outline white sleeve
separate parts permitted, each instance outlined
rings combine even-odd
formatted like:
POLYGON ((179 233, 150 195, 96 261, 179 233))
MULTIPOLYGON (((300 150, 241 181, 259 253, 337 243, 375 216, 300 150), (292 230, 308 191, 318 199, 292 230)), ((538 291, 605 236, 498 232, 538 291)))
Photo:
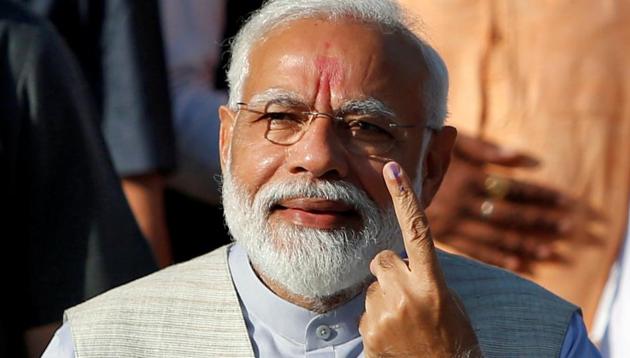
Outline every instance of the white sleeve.
POLYGON ((75 358, 75 354, 74 343, 72 337, 70 326, 68 322, 66 322, 56 331, 51 341, 44 352, 41 358, 75 358))

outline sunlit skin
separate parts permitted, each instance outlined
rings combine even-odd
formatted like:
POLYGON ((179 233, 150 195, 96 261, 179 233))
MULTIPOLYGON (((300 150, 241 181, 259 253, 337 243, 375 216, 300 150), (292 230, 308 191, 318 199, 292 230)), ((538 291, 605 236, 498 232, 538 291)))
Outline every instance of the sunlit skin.
MULTIPOLYGON (((417 124, 407 137, 379 159, 349 152, 335 132, 332 120, 326 117, 318 117, 299 141, 291 145, 278 145, 266 140, 259 125, 237 120, 237 114, 224 106, 220 111, 221 121, 220 147, 223 170, 230 158, 233 179, 252 197, 267 183, 277 183, 300 177, 312 180, 343 180, 363 189, 381 208, 394 207, 409 260, 404 262, 395 252, 387 250, 379 252, 368 267, 376 279, 366 290, 365 311, 358 328, 363 340, 365 357, 396 356, 453 357, 473 352, 480 357, 476 336, 456 297, 450 294, 439 265, 423 209, 430 201, 439 186, 447 167, 456 131, 448 126, 433 135, 424 168, 423 203, 418 201, 410 185, 419 161, 425 120, 421 104, 424 75, 420 51, 410 39, 396 34, 385 35, 373 27, 348 21, 328 22, 311 19, 292 22, 268 34, 265 41, 254 48, 242 100, 246 102, 273 88, 295 93, 317 112, 333 112, 351 99, 374 98, 384 103, 395 114, 399 124, 417 124)), ((347 205, 322 199, 293 198, 284 201, 270 211, 270 224, 281 222, 326 230, 344 226, 362 225, 360 220, 347 205)), ((362 288, 325 298, 309 298, 297 296, 253 266, 263 282, 281 298, 313 311, 328 311, 347 301, 362 288)))
MULTIPOLYGON (((396 34, 384 35, 376 28, 348 21, 334 23, 311 19, 293 22, 270 33, 265 41, 255 46, 250 56, 249 75, 245 83, 243 98, 245 102, 268 89, 276 88, 295 92, 316 111, 331 113, 350 99, 371 97, 379 99, 395 112, 400 124, 418 124, 417 128, 410 130, 407 140, 399 143, 384 157, 398 161, 410 173, 414 173, 418 162, 424 121, 421 103, 421 85, 425 75, 419 50, 411 40, 396 34)), ((250 195, 255 195, 261 186, 267 183, 284 181, 293 176, 302 176, 312 179, 344 180, 362 188, 382 209, 392 204, 384 183, 381 173, 384 162, 348 152, 334 132, 331 119, 318 117, 300 141, 290 146, 277 145, 263 139, 263 133, 247 130, 246 125, 235 120, 237 114, 224 107, 219 111, 222 120, 221 141, 222 165, 226 164, 228 147, 232 145, 232 175, 250 195)), ((293 224, 322 229, 361 225, 360 218, 346 206, 339 203, 304 198, 294 201, 290 201, 272 211, 270 221, 282 220, 293 224)), ((441 179, 445 161, 441 158, 432 162, 426 173, 423 198, 431 198, 441 179)), ((433 152, 442 157, 447 152, 454 133, 447 130, 445 134, 435 135, 432 141, 433 152)))

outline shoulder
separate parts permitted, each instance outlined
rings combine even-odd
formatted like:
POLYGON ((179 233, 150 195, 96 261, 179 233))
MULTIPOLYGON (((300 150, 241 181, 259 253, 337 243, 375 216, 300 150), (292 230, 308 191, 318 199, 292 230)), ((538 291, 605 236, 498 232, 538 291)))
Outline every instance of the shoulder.
POLYGON ((9 27, 17 25, 31 25, 31 27, 41 27, 44 21, 40 18, 33 14, 26 8, 22 5, 18 3, 14 2, 0 2, 0 23, 4 28, 5 26, 9 27))
POLYGON ((49 21, 32 13, 26 8, 20 4, 0 1, 0 50, 3 54, 3 71, 9 71, 10 75, 5 81, 11 80, 15 89, 22 95, 22 91, 34 96, 34 92, 42 91, 42 100, 49 100, 49 96, 57 101, 67 95, 65 92, 72 92, 72 95, 81 94, 80 100, 84 100, 82 92, 84 88, 74 88, 83 86, 84 81, 75 60, 66 44, 49 21))
POLYGON ((10 70, 11 76, 2 80, 7 81, 12 77, 19 78, 24 71, 25 63, 32 57, 34 52, 41 51, 42 47, 47 43, 47 39, 52 36, 52 32, 44 20, 36 17, 21 5, 13 2, 0 2, 0 42, 3 59, 3 71, 5 67, 10 70))
POLYGON ((471 259, 438 250, 438 257, 449 285, 453 289, 459 294, 465 296, 473 295, 480 300, 491 296, 494 303, 503 296, 508 296, 511 301, 520 298, 528 302, 535 300, 537 304, 565 307, 572 313, 578 308, 533 282, 518 276, 506 270, 471 259))
POLYGON ((91 315, 94 311, 113 310, 133 312, 143 312, 152 311, 151 307, 166 305, 181 304, 188 300, 194 300, 196 295, 205 295, 208 299, 212 299, 214 287, 223 287, 227 284, 231 286, 231 281, 227 267, 227 251, 225 246, 183 263, 171 266, 159 271, 108 291, 68 310, 65 317, 78 319, 83 315, 91 315), (150 308, 144 305, 151 301, 150 308), (185 292, 192 292, 195 294, 190 296, 185 292))
POLYGON ((470 259, 439 251, 438 256, 448 285, 461 299, 475 329, 484 353, 494 352, 487 356, 545 356, 558 355, 564 340, 572 317, 580 309, 533 282, 505 270, 470 259))
MULTIPOLYGON (((55 42, 55 47, 58 40, 55 31, 52 26, 47 20, 32 13, 20 3, 8 2, 0 2, 0 39, 4 42, 15 43, 20 48, 34 48, 46 46, 50 41, 55 42)), ((9 48, 10 53, 17 51, 13 48, 9 48)))
POLYGON ((250 346, 237 295, 233 286, 227 264, 227 251, 225 246, 210 253, 184 263, 170 267, 107 292, 71 309, 67 310, 64 319, 69 324, 77 356, 106 356, 111 357, 146 356, 177 357, 227 356, 225 352, 236 352, 234 356, 249 356, 250 346))

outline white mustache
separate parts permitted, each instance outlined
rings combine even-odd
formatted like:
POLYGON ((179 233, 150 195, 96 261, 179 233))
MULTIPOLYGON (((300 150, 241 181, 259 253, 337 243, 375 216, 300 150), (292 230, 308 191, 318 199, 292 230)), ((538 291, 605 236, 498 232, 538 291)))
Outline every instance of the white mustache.
POLYGON ((368 196, 365 191, 350 183, 342 181, 335 181, 313 180, 306 179, 304 180, 294 180, 268 184, 261 188, 251 204, 253 210, 260 210, 268 215, 271 209, 284 200, 299 198, 314 198, 341 202, 352 207, 365 219, 378 213, 377 205, 368 196))
POLYGON ((385 249, 402 250, 399 230, 392 207, 380 208, 360 187, 340 180, 322 180, 301 176, 264 184, 252 193, 239 186, 227 170, 223 184, 223 200, 226 222, 236 242, 245 248, 250 260, 259 270, 294 294, 310 298, 325 297, 356 289, 370 277, 369 262, 378 252, 385 249), (362 228, 343 227, 333 230, 323 230, 297 225, 279 220, 271 221, 269 216, 273 207, 282 201, 297 198, 315 198, 338 201, 355 209, 362 219, 362 228))

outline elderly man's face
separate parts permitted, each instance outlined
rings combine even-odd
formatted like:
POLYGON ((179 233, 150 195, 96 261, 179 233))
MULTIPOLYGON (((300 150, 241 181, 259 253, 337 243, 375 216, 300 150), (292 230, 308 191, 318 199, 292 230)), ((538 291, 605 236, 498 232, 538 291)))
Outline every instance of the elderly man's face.
MULTIPOLYGON (((257 96, 275 89, 293 93, 315 111, 333 113, 350 100, 372 98, 379 100, 395 113, 395 120, 401 124, 413 124, 419 126, 407 131, 407 137, 382 156, 398 161, 410 173, 415 173, 419 160, 424 122, 422 106, 420 102, 425 71, 418 49, 410 40, 397 35, 384 35, 374 27, 352 22, 329 22, 313 19, 293 22, 269 34, 266 40, 255 47, 250 56, 250 67, 243 94, 243 102, 249 102, 257 96)), ((231 173, 247 192, 254 195, 261 186, 269 182, 280 182, 294 176, 303 176, 314 179, 345 180, 363 189, 381 208, 388 207, 390 200, 381 173, 383 162, 350 152, 333 130, 334 125, 330 119, 323 117, 317 118, 304 136, 296 144, 285 146, 272 143, 264 138, 264 132, 257 131, 236 120, 236 115, 223 110, 222 115, 222 160, 226 163, 231 144, 231 173)), ((328 208, 325 204, 313 202, 287 203, 288 209, 276 210, 271 216, 271 220, 285 220, 296 224, 325 229, 348 225, 356 216, 334 213, 345 208, 328 208)), ((433 193, 423 193, 426 199, 433 193)))
MULTIPOLYGON (((306 297, 322 297, 350 291, 370 278, 368 263, 382 249, 402 249, 399 232, 382 175, 382 169, 386 159, 396 160, 410 173, 416 173, 420 159, 425 121, 421 104, 424 69, 419 51, 411 40, 398 35, 383 35, 377 28, 349 21, 331 22, 311 19, 295 21, 272 32, 253 49, 242 99, 248 106, 236 113, 223 106, 221 110, 221 156, 224 175, 223 196, 227 222, 233 236, 246 250, 257 271, 295 294, 306 297), (378 108, 390 114, 390 120, 400 125, 413 125, 403 133, 396 132, 395 141, 380 141, 383 137, 371 126, 352 126, 352 132, 328 116, 316 117, 301 137, 281 129, 293 121, 268 120, 279 116, 261 116, 267 102, 283 97, 281 108, 296 106, 313 111, 338 114, 348 110, 360 113, 378 108), (359 142, 349 132, 369 140, 359 142), (380 159, 367 155, 378 151, 380 159)), ((453 135, 433 134, 424 171, 423 198, 430 200, 440 182, 448 158, 453 135)))

